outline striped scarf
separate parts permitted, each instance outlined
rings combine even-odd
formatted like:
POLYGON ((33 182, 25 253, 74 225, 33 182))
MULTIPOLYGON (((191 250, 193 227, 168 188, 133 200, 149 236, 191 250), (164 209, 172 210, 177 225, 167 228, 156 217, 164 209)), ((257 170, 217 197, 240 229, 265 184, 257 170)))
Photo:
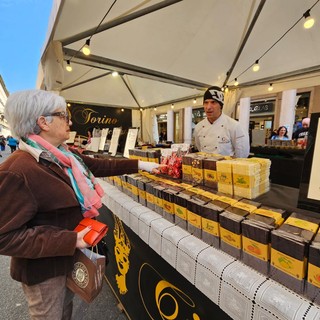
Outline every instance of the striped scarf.
POLYGON ((44 139, 38 135, 29 135, 28 139, 23 139, 25 143, 33 147, 47 152, 56 164, 62 167, 64 171, 69 177, 74 191, 81 208, 81 211, 84 217, 93 217, 99 215, 98 209, 102 206, 101 199, 103 195, 103 190, 96 180, 94 176, 84 163, 80 157, 69 151, 67 145, 60 145, 59 147, 55 147, 44 139))

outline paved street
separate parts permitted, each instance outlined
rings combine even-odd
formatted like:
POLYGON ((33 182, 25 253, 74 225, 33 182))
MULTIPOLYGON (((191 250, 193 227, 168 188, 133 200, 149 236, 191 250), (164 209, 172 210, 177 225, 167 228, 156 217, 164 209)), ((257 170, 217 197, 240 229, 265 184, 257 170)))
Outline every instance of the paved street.
MULTIPOLYGON (((11 279, 9 267, 10 265, 10 258, 5 256, 0 256, 0 281, 1 285, 0 304, 0 319, 13 320, 30 320, 28 313, 27 306, 21 287, 19 283, 11 279)), ((123 312, 117 307, 118 302, 113 293, 106 282, 105 282, 101 293, 90 305, 82 301, 76 296, 74 300, 74 305, 73 320, 127 320, 127 318, 123 312)), ((0 163, 4 161, 11 154, 7 147, 5 151, 1 153, 3 157, 0 157, 0 163)), ((1 208, 1 210, 5 210, 5 208, 1 208)))

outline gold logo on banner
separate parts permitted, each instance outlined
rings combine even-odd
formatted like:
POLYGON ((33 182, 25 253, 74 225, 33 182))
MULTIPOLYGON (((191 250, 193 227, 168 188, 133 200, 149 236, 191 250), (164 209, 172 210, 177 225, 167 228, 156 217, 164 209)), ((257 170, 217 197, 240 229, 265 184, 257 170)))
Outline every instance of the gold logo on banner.
POLYGON ((99 112, 96 111, 90 108, 83 108, 85 109, 77 110, 74 114, 73 121, 75 120, 77 123, 82 124, 103 124, 116 125, 119 119, 115 118, 107 117, 107 115, 99 115, 99 112), (81 118, 81 122, 79 121, 81 118))
POLYGON ((144 263, 139 270, 139 289, 142 302, 147 313, 152 320, 168 320, 181 319, 200 320, 200 316, 195 311, 196 306, 193 300, 179 288, 167 281, 148 263, 144 263))
POLYGON ((122 295, 126 294, 128 290, 126 283, 126 275, 129 271, 130 265, 129 257, 131 249, 131 245, 128 237, 123 227, 121 220, 115 215, 114 216, 115 223, 114 232, 115 245, 114 247, 115 257, 117 264, 119 274, 116 274, 116 280, 119 291, 122 295))

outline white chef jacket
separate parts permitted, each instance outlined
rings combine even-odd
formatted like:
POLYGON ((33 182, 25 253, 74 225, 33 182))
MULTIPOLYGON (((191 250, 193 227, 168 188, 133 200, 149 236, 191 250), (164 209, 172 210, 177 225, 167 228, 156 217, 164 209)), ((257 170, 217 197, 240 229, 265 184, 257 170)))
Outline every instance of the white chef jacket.
POLYGON ((217 154, 233 156, 240 158, 247 158, 250 150, 249 135, 242 128, 239 122, 222 113, 218 119, 211 124, 207 118, 199 122, 195 127, 194 134, 196 147, 200 151, 210 153, 217 153, 217 154))

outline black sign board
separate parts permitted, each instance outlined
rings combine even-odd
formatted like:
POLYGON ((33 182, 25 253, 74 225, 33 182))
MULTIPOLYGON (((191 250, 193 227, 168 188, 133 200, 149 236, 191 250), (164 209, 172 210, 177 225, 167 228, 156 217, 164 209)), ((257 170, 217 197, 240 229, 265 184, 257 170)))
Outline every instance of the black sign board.
POLYGON ((114 127, 122 127, 123 131, 122 133, 125 134, 130 127, 132 127, 132 113, 130 109, 122 109, 109 107, 98 106, 72 103, 68 109, 71 114, 71 119, 72 123, 71 130, 77 132, 77 134, 82 136, 87 137, 87 132, 92 130, 94 128, 102 129, 108 127, 111 134, 114 127))
POLYGON ((250 112, 251 114, 266 113, 270 113, 274 111, 274 101, 269 101, 265 102, 260 102, 252 103, 250 106, 250 112))

